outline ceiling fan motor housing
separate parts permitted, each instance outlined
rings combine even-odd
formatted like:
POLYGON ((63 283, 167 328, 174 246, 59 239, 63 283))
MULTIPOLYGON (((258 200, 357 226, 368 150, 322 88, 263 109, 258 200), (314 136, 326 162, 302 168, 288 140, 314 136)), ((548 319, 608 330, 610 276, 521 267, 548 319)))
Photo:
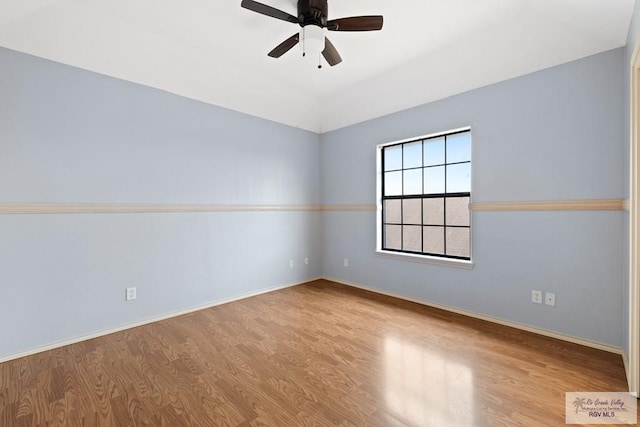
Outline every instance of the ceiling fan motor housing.
POLYGON ((299 24, 303 27, 310 25, 315 25, 324 28, 327 26, 328 6, 327 0, 298 0, 298 16, 299 24))

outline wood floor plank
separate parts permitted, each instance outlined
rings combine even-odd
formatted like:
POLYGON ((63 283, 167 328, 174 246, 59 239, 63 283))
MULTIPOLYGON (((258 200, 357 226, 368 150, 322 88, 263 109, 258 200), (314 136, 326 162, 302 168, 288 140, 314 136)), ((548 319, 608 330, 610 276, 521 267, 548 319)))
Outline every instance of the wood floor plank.
POLYGON ((621 356, 321 280, 303 285, 257 296, 0 364, 0 426, 209 426, 214 425, 247 426, 363 426, 545 426, 564 425, 564 393, 572 391, 625 391, 627 387, 621 356))

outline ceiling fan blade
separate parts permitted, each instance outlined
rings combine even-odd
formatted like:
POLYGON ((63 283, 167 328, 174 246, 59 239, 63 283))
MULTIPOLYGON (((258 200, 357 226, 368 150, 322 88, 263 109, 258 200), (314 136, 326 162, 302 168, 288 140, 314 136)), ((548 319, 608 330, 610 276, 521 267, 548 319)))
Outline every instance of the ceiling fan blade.
POLYGON ((361 16, 342 18, 328 21, 327 26, 328 30, 333 31, 373 31, 382 29, 383 23, 383 16, 378 15, 376 16, 361 16))
POLYGON ((343 61, 333 44, 329 40, 329 39, 325 37, 325 48, 322 53, 322 54, 331 67, 338 64, 343 61))
POLYGON ((267 5, 257 2, 253 0, 242 0, 241 7, 245 8, 252 11, 268 16, 285 21, 293 23, 299 23, 298 18, 285 12, 267 5))
POLYGON ((285 53, 298 44, 299 40, 299 33, 297 33, 292 36, 284 41, 276 47, 270 52, 269 51, 268 56, 275 58, 279 58, 285 53))

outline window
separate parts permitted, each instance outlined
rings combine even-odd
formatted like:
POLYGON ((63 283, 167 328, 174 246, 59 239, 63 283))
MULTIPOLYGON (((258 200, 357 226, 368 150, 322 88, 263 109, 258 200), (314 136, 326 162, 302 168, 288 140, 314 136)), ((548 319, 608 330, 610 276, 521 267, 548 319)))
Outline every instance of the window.
POLYGON ((469 207, 471 192, 471 131, 467 128, 445 133, 379 146, 381 171, 379 182, 381 203, 379 250, 425 256, 463 260, 471 260, 471 229, 469 207))

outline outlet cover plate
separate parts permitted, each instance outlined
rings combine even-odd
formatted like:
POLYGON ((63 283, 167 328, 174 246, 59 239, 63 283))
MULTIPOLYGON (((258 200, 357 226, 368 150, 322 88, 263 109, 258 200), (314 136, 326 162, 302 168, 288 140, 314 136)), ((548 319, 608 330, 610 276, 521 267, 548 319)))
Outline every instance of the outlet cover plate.
POLYGON ((532 294, 531 299, 532 303, 541 304, 542 304, 542 291, 536 290, 532 290, 532 294))
POLYGON ((126 288, 125 300, 127 301, 134 300, 137 298, 137 291, 136 287, 129 287, 131 288, 126 288))

